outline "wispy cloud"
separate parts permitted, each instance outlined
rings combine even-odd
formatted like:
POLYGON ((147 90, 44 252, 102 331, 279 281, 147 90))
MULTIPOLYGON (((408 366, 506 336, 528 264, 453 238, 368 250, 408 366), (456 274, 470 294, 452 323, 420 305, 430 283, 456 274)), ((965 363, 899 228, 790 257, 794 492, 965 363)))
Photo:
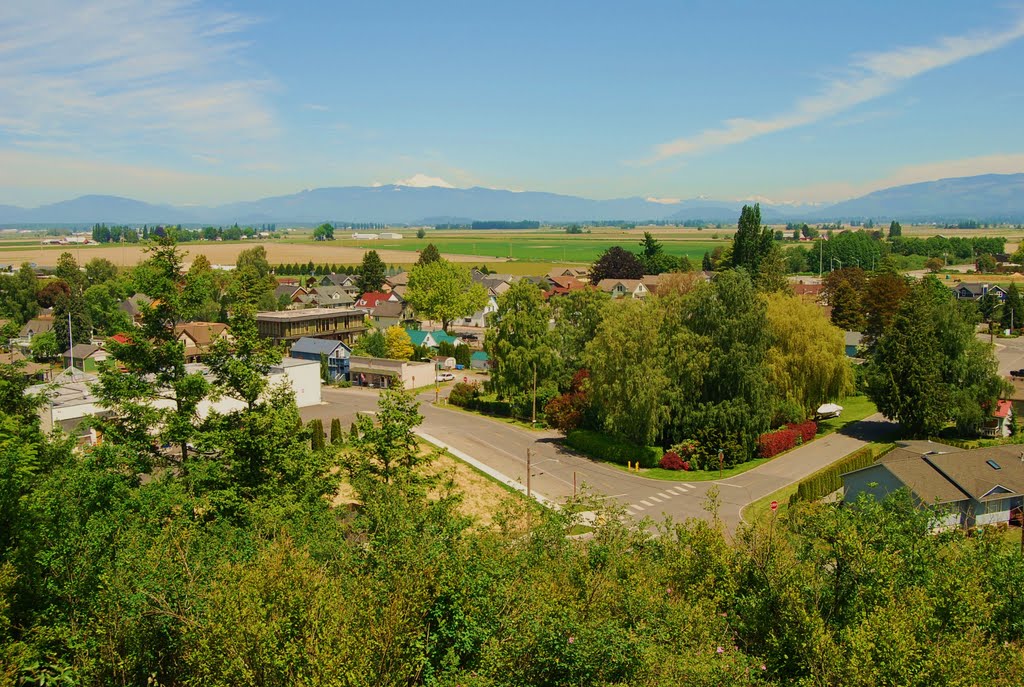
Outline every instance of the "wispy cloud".
POLYGON ((940 39, 933 45, 904 47, 889 51, 858 56, 848 67, 844 75, 828 81, 817 94, 799 99, 788 111, 765 119, 735 118, 726 120, 721 127, 705 130, 691 137, 681 138, 655 146, 653 155, 644 161, 648 164, 672 158, 696 154, 712 149, 738 144, 757 137, 814 123, 843 112, 892 92, 906 81, 927 72, 996 50, 1024 36, 1024 16, 1002 31, 982 31, 940 39))
POLYGON ((0 136, 15 141, 40 137, 51 142, 81 143, 86 140, 94 151, 113 152, 146 145, 170 146, 187 154, 234 147, 240 150, 255 141, 265 141, 278 131, 274 116, 262 98, 273 85, 266 78, 246 75, 240 33, 254 22, 249 16, 206 10, 192 0, 41 0, 37 2, 0 2, 0 136))
POLYGON ((303 105, 303 109, 321 112, 328 111, 329 107, 325 105, 312 103, 308 103, 303 105))

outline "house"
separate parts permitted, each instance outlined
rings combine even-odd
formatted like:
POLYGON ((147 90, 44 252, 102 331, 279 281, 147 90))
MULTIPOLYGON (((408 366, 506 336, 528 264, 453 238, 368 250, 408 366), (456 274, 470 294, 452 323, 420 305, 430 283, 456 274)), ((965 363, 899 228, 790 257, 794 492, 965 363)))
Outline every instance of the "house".
POLYGON ((51 316, 47 318, 34 318, 30 320, 23 326, 19 332, 19 337, 24 344, 29 344, 34 336, 48 332, 53 329, 53 321, 51 316))
POLYGON ((635 298, 644 298, 649 294, 649 290, 640 279, 602 279, 597 285, 598 289, 610 294, 614 298, 622 298, 626 297, 635 298))
POLYGON ((939 519, 934 529, 957 527, 967 528, 1008 522, 1017 518, 1024 501, 1024 452, 1019 444, 969 450, 964 450, 934 442, 907 442, 870 466, 842 475, 844 502, 853 503, 864 493, 881 500, 899 489, 907 489, 915 503, 921 506, 935 506, 939 511, 939 519))
POLYGON ((141 324, 142 312, 142 308, 152 304, 152 300, 144 294, 137 293, 118 304, 118 309, 129 315, 137 326, 141 324))
POLYGON ((92 344, 79 343, 74 345, 74 347, 65 351, 62 355, 63 364, 65 368, 73 367, 84 372, 95 372, 98 368, 98 363, 106 360, 108 356, 106 352, 99 347, 92 344))
POLYGON ((662 281, 662 277, 661 273, 656 275, 643 275, 640 280, 649 293, 656 293, 662 281))
POLYGON ((351 349, 341 341, 304 337, 293 343, 289 352, 291 358, 321 362, 322 356, 326 356, 329 375, 332 380, 348 379, 349 371, 349 359, 351 355, 351 349))
POLYGON ((978 430, 980 435, 987 438, 1000 438, 1010 436, 1013 417, 1013 413, 1012 402, 1008 400, 999 400, 990 417, 982 423, 978 430))
POLYGON ((400 380, 405 389, 414 389, 434 384, 436 373, 433 362, 417 362, 356 356, 351 356, 350 361, 350 373, 351 381, 354 385, 378 388, 389 388, 400 380))
POLYGON ((999 298, 1000 301, 1005 301, 1007 294, 1006 290, 997 285, 993 285, 977 283, 966 283, 962 282, 953 287, 954 294, 958 300, 978 300, 988 293, 991 293, 999 298))
POLYGON ((452 370, 456 369, 457 363, 455 358, 450 356, 435 356, 430 358, 438 369, 452 370))
POLYGON ((354 300, 349 291, 345 287, 332 285, 320 285, 309 288, 309 292, 313 305, 317 307, 333 308, 334 307, 348 307, 354 305, 354 300))
POLYGON ((845 355, 851 358, 858 358, 863 340, 863 333, 852 331, 844 331, 845 355))
POLYGON ((482 328, 487 326, 487 316, 492 313, 497 312, 498 306, 496 295, 492 292, 488 292, 487 302, 483 308, 477 311, 471 316, 459 319, 455 324, 482 328))
POLYGON ((186 362, 197 362, 212 351, 213 344, 222 338, 230 339, 226 325, 222 323, 202 322, 190 322, 177 325, 174 330, 177 340, 184 345, 186 362))
POLYGON ((393 291, 396 287, 403 286, 407 286, 408 284, 409 272, 404 271, 388 277, 385 280, 385 285, 393 291))
POLYGON ((438 345, 445 341, 455 347, 462 345, 465 343, 460 337, 448 333, 441 329, 431 332, 431 336, 438 345))
POLYGON ((355 302, 355 306, 359 308, 373 309, 382 302, 387 301, 400 301, 399 297, 390 293, 380 292, 366 292, 359 297, 355 302))
POLYGON ((368 329, 364 321, 368 311, 361 309, 336 308, 311 308, 307 309, 261 312, 256 315, 258 331, 261 336, 271 339, 275 345, 282 344, 288 345, 303 337, 309 337, 339 340, 350 344, 368 329))
POLYGON ((811 284, 801 281, 791 285, 793 290, 794 295, 811 302, 818 303, 821 299, 824 287, 822 283, 815 284, 811 284))
POLYGON ((471 354, 470 365, 471 369, 480 370, 490 370, 490 362, 488 354, 483 351, 477 351, 471 354))
POLYGON ((546 277, 550 282, 555 278, 569 277, 581 281, 587 281, 589 273, 586 268, 566 267, 553 269, 547 273, 546 277))
POLYGON ((437 347, 437 342, 433 337, 431 332, 415 329, 406 328, 406 331, 409 336, 411 341, 414 346, 436 349, 437 347))
POLYGON ((381 329, 405 323, 408 319, 405 304, 394 300, 382 301, 375 307, 371 311, 370 315, 375 324, 381 329))
POLYGON ((549 300, 552 296, 565 295, 574 291, 590 288, 586 283, 573 276, 551 275, 545 277, 548 287, 544 292, 544 298, 549 300))

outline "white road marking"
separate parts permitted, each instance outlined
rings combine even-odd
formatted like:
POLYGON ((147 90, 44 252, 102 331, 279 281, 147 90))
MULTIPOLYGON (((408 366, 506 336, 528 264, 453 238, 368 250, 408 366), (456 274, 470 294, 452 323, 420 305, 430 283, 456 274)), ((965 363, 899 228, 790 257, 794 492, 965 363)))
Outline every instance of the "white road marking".
POLYGON ((638 504, 632 504, 629 508, 636 511, 641 512, 645 510, 645 507, 638 504))
POLYGON ((646 500, 643 500, 639 503, 641 503, 645 506, 649 507, 653 505, 650 501, 646 500))
POLYGON ((666 499, 668 499, 672 497, 668 494, 664 492, 660 493, 657 495, 666 499))
POLYGON ((661 501, 662 500, 658 498, 655 496, 649 496, 648 499, 655 502, 656 503, 660 503, 661 501))
POLYGON ((684 483, 684 486, 690 489, 695 489, 695 488, 692 484, 686 483, 684 483))

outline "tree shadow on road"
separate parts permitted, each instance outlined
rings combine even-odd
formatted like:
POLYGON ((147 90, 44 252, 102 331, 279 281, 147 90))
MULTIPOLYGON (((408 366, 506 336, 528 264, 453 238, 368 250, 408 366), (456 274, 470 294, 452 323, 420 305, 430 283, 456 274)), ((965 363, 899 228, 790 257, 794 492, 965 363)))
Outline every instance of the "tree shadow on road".
POLYGON ((896 423, 884 420, 860 420, 846 425, 837 432, 842 435, 869 442, 890 442, 900 437, 900 426, 896 423))

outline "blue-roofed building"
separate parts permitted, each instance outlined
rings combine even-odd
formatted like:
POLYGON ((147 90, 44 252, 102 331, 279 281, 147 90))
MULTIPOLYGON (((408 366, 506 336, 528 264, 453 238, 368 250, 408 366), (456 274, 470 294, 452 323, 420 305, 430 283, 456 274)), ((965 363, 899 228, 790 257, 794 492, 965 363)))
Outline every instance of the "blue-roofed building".
POLYGON ((476 351, 471 355, 470 364, 471 369, 484 370, 490 370, 490 360, 488 354, 483 351, 476 351))
POLYGON ((441 329, 430 331, 407 329, 410 338, 413 345, 436 349, 442 341, 446 341, 454 346, 464 345, 464 341, 458 337, 447 333, 441 329))
POLYGON ((306 337, 302 337, 292 344, 289 354, 291 357, 305 360, 320 361, 323 354, 327 356, 329 374, 332 380, 349 379, 349 359, 352 352, 344 343, 334 340, 306 337))

